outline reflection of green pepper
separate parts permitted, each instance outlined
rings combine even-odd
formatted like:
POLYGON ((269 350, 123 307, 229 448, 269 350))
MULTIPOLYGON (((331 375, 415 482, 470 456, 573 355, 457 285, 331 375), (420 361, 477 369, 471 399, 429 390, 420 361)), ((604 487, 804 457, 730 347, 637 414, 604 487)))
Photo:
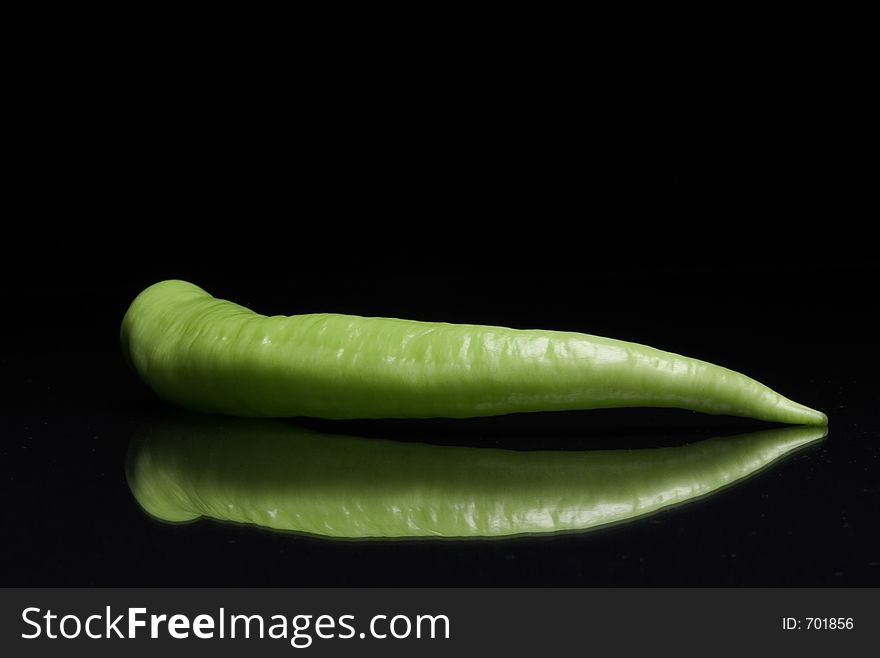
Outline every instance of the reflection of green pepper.
POLYGON ((676 407, 713 414, 737 415, 790 424, 826 424, 826 415, 788 399, 745 375, 702 361, 632 343, 569 332, 526 330, 328 314, 264 317, 238 305, 212 297, 202 289, 183 281, 165 281, 149 287, 136 298, 123 319, 122 347, 143 380, 165 399, 189 408, 252 417, 311 416, 329 418, 442 417, 491 416, 519 412, 626 407, 676 407))
POLYGON ((794 449, 825 436, 824 428, 790 427, 662 449, 572 452, 555 451, 523 452, 496 449, 441 446, 321 434, 282 422, 197 417, 156 425, 133 443, 128 466, 128 481, 135 498, 150 515, 166 521, 186 521, 203 517, 335 537, 484 537, 583 529, 630 519, 710 493, 751 474, 794 449))

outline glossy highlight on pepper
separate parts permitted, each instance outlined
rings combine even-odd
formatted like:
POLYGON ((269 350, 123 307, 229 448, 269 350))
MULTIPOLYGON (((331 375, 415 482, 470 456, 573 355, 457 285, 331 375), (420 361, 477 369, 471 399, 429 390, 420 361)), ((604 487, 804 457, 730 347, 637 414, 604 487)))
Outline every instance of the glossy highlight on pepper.
POLYGON ((205 518, 336 538, 482 538, 582 530, 635 519, 672 506, 704 497, 754 474, 780 458, 825 436, 825 428, 787 427, 666 448, 631 450, 521 452, 511 450, 444 446, 324 434, 285 422, 189 415, 144 427, 131 443, 126 476, 134 497, 149 515, 166 522, 182 522, 205 518))
POLYGON ((397 418, 474 417, 526 412, 626 407, 674 407, 707 413, 742 416, 780 423, 826 425, 826 415, 789 399, 745 375, 709 363, 638 344, 579 333, 361 317, 328 313, 266 317, 234 303, 218 299, 189 282, 170 280, 151 285, 134 300, 123 319, 121 334, 122 349, 141 378, 161 397, 185 408, 248 417, 397 418))

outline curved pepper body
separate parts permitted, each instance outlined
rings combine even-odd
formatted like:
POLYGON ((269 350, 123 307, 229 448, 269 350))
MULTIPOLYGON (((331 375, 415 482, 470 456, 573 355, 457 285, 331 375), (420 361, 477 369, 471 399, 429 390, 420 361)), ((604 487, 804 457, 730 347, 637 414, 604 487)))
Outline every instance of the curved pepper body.
POLYGON ((353 538, 434 537, 491 537, 588 529, 640 517, 664 508, 703 497, 752 474, 781 457, 825 435, 825 428, 789 427, 661 449, 602 451, 551 451, 523 452, 499 449, 453 447, 323 434, 278 421, 202 417, 161 423, 143 431, 131 446, 127 473, 130 489, 144 510, 161 521, 182 522, 202 517, 331 537, 353 538))
POLYGON ((149 287, 135 299, 122 322, 122 346, 137 372, 158 395, 182 406, 197 410, 253 417, 313 416, 334 419, 412 417, 475 417, 524 412, 622 407, 675 407, 713 414, 726 414, 794 424, 826 424, 825 415, 788 399, 747 376, 719 366, 642 345, 578 333, 425 322, 331 314, 265 317, 231 302, 216 299, 196 286, 182 281, 165 281, 149 287))

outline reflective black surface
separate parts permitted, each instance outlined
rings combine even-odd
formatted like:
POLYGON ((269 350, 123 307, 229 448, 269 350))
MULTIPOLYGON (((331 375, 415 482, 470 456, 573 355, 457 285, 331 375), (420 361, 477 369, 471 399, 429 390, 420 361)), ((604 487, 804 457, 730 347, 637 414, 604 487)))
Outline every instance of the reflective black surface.
MULTIPOLYGON (((119 266, 60 268, 27 278, 7 279, 2 290, 5 311, 0 366, 3 388, 0 419, 3 490, 2 585, 614 585, 879 585, 880 579, 880 446, 876 301, 878 269, 870 265, 777 265, 772 260, 741 266, 587 267, 561 273, 542 268, 507 271, 341 268, 221 267, 141 259, 119 266), (125 459, 131 438, 142 422, 167 411, 123 364, 117 345, 118 326, 129 300, 147 284, 166 277, 187 278, 210 291, 268 314, 324 311, 581 331, 641 342, 733 367, 830 416, 829 437, 714 496, 631 523, 578 534, 485 541, 335 541, 207 521, 178 525, 159 523, 140 510, 125 481, 125 459)), ((316 431, 449 445, 562 450, 645 448, 676 445, 769 428, 768 424, 671 410, 612 410, 451 421, 300 421, 316 431)))

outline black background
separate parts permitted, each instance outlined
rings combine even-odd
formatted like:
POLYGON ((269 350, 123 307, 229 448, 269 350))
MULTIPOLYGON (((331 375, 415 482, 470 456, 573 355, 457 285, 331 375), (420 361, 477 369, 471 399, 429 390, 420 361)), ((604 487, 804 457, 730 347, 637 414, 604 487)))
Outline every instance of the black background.
MULTIPOLYGON (((367 76, 365 71, 282 86, 252 70, 216 67, 164 78, 138 59, 112 70, 103 56, 88 67, 54 59, 38 79, 47 96, 23 95, 20 108, 27 146, 16 152, 3 252, 0 429, 3 489, 0 583, 4 585, 213 586, 377 585, 856 586, 880 584, 877 304, 878 261, 861 194, 868 176, 852 155, 860 140, 850 89, 821 58, 804 66, 759 71, 763 64, 718 59, 703 69, 656 66, 652 57, 632 63, 626 76, 599 68, 576 79, 523 65, 507 76, 485 75, 465 84, 432 75, 367 76), (123 459, 136 427, 164 408, 125 366, 118 348, 118 326, 129 302, 149 283, 180 277, 267 315, 322 311, 579 331, 650 344, 738 369, 831 417, 827 440, 712 498, 626 525, 580 534, 499 541, 336 542, 203 521, 183 526, 161 525, 142 513, 126 487, 123 459)), ((454 421, 311 423, 324 430, 440 443, 568 450, 669 445, 766 427, 761 423, 671 410, 615 410, 454 421)))

